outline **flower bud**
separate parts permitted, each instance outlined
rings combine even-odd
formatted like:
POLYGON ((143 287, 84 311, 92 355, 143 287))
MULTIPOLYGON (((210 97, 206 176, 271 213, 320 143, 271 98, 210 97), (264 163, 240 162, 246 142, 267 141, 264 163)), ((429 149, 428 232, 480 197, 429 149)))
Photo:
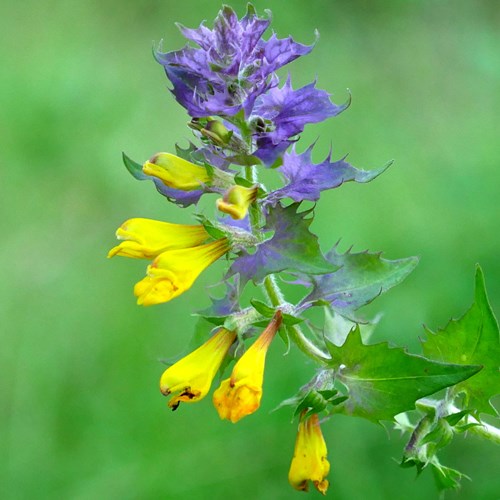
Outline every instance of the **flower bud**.
POLYGON ((204 185, 210 184, 211 178, 205 167, 194 164, 170 153, 158 153, 143 165, 143 172, 148 175, 158 178, 168 187, 185 191, 189 191, 198 189, 204 185))
POLYGON ((227 145, 230 141, 233 135, 232 131, 227 129, 220 121, 216 120, 209 120, 204 128, 201 129, 201 133, 205 136, 213 140, 217 144, 221 146, 227 145))
POLYGON ((223 198, 217 200, 216 205, 219 210, 230 215, 234 219, 243 219, 246 215, 250 205, 256 200, 258 189, 257 185, 251 188, 247 188, 239 185, 235 185, 226 192, 223 198))

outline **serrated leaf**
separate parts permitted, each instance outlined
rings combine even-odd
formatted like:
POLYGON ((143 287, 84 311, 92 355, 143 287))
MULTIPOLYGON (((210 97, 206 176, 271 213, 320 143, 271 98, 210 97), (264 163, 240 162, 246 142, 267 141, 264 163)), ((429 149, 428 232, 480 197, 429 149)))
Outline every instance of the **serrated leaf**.
POLYGON ((285 270, 311 274, 318 274, 331 272, 336 266, 326 261, 319 247, 318 240, 309 230, 312 219, 306 218, 312 210, 297 213, 300 204, 296 203, 286 207, 277 204, 271 211, 266 220, 265 231, 274 231, 273 237, 257 246, 255 253, 251 254, 245 252, 234 261, 228 272, 228 277, 239 272, 242 285, 251 279, 257 284, 261 282, 267 275, 280 272, 285 270))
POLYGON ((283 163, 280 167, 280 171, 288 182, 284 187, 270 193, 267 198, 268 203, 275 203, 280 199, 288 197, 297 202, 305 200, 315 201, 319 199, 322 191, 337 188, 345 182, 352 181, 363 183, 369 182, 385 171, 393 163, 390 162, 381 168, 369 171, 357 169, 345 161, 346 157, 336 161, 331 162, 331 151, 323 162, 315 165, 312 160, 312 151, 314 144, 301 154, 296 153, 295 148, 283 154, 283 163))
POLYGON ((466 398, 465 402, 468 407, 478 412, 496 415, 496 411, 490 402, 491 398, 500 393, 500 340, 498 323, 488 301, 482 269, 477 265, 475 279, 475 297, 474 302, 468 311, 458 320, 451 320, 444 329, 440 329, 435 333, 427 329, 428 336, 423 345, 424 354, 429 357, 441 361, 462 364, 475 364, 484 366, 481 372, 453 388, 453 394, 465 393, 466 398))
POLYGON ((363 345, 359 327, 355 327, 348 336, 341 348, 326 340, 327 347, 332 357, 330 366, 337 369, 337 379, 348 388, 348 398, 343 407, 343 412, 349 415, 358 416, 374 421, 387 420, 404 411, 414 409, 416 400, 467 379, 481 369, 477 366, 447 364, 431 361, 421 356, 409 354, 403 348, 392 348, 386 343, 363 345))
POLYGON ((301 301, 299 308, 305 309, 313 305, 329 303, 333 309, 345 315, 351 313, 357 309, 371 302, 378 296, 403 281, 417 265, 419 258, 413 257, 395 260, 389 260, 382 258, 380 253, 370 253, 366 252, 354 253, 346 252, 342 254, 337 252, 337 244, 326 256, 327 261, 340 269, 332 273, 317 276, 301 277, 299 282, 313 287, 312 291, 301 301))
POLYGON ((463 478, 471 480, 470 478, 464 474, 459 471, 442 465, 436 460, 432 464, 432 468, 434 475, 435 482, 438 489, 441 491, 448 489, 456 489, 460 488, 460 483, 463 478))
POLYGON ((195 314, 202 317, 209 322, 216 325, 223 325, 227 317, 240 310, 239 299, 239 280, 237 276, 232 282, 228 280, 224 281, 226 288, 225 294, 220 298, 209 296, 212 303, 208 308, 197 312, 195 314))

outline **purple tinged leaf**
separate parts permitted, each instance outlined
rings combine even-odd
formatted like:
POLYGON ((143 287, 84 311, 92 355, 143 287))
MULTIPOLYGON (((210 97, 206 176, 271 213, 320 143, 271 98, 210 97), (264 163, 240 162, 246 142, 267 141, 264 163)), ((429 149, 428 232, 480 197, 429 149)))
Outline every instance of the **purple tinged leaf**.
POLYGON ((207 308, 197 313, 197 315, 201 316, 211 322, 219 325, 224 323, 225 318, 240 310, 239 301, 239 295, 240 289, 238 276, 236 276, 232 284, 232 282, 228 280, 224 281, 226 288, 226 292, 222 298, 218 298, 210 297, 212 304, 207 308))
POLYGON ((298 283, 308 286, 312 286, 312 291, 299 303, 299 310, 305 310, 312 306, 326 302, 330 303, 333 309, 341 314, 349 316, 355 310, 371 302, 381 294, 403 281, 417 265, 419 258, 413 257, 395 260, 383 259, 380 253, 370 253, 366 252, 354 253, 346 252, 342 254, 337 252, 337 244, 325 257, 330 263, 339 269, 335 272, 318 276, 300 276, 298 283))
POLYGON ((153 181, 158 192, 164 196, 170 201, 184 208, 197 203, 205 191, 201 190, 184 191, 168 187, 159 179, 148 176, 153 181))
POLYGON ((227 275, 231 276, 238 273, 243 287, 250 279, 257 283, 261 282, 267 275, 284 271, 293 271, 311 274, 321 274, 331 272, 336 266, 326 261, 320 250, 317 237, 308 230, 312 220, 305 217, 313 210, 296 213, 300 204, 295 204, 285 207, 277 204, 268 215, 264 231, 275 231, 271 238, 257 246, 253 255, 245 252, 234 261, 227 275))
POLYGON ((295 149, 283 155, 283 164, 279 169, 288 181, 287 185, 269 194, 265 202, 273 204, 280 199, 288 197, 297 202, 305 200, 315 201, 319 199, 322 191, 338 187, 345 182, 352 181, 363 183, 369 182, 381 174, 393 163, 391 162, 380 168, 367 171, 355 168, 345 161, 345 157, 337 161, 331 162, 331 151, 323 162, 315 165, 312 161, 311 154, 314 144, 301 154, 297 154, 295 149))

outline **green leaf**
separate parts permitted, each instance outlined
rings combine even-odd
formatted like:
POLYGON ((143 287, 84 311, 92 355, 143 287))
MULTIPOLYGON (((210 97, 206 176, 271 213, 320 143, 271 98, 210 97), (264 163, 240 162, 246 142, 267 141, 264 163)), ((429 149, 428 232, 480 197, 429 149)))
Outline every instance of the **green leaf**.
POLYGON ((463 478, 471 480, 470 478, 464 474, 459 471, 442 465, 435 459, 432 463, 432 468, 434 475, 435 482, 438 489, 441 491, 448 489, 460 489, 460 483, 463 478))
POLYGON ((250 302, 253 307, 263 316, 267 318, 272 318, 276 312, 276 308, 273 307, 268 305, 261 301, 256 299, 251 299, 250 302))
POLYGON ((326 256, 327 260, 339 269, 335 272, 316 276, 304 277, 302 282, 313 287, 311 292, 302 300, 299 307, 306 308, 312 305, 322 305, 327 301, 333 309, 347 316, 357 309, 372 302, 378 296, 400 283, 411 273, 418 263, 418 258, 414 257, 395 260, 389 260, 382 258, 380 253, 370 253, 366 251, 359 253, 339 253, 336 245, 326 256))
POLYGON ((122 159, 125 166, 131 175, 138 180, 145 180, 149 178, 146 174, 143 173, 142 169, 142 165, 136 162, 130 158, 122 151, 122 159))
POLYGON ((451 320, 444 329, 440 329, 435 333, 427 329, 428 336, 423 345, 424 354, 429 357, 440 361, 461 364, 475 364, 484 366, 481 372, 453 388, 453 394, 465 393, 465 402, 468 407, 480 413, 498 414, 490 402, 491 398, 500 393, 500 340, 498 323, 488 301, 482 269, 477 265, 475 279, 475 300, 469 310, 458 320, 451 320))
POLYGON ((409 354, 403 348, 390 348, 387 343, 363 345, 358 325, 348 336, 344 344, 339 347, 326 339, 326 343, 332 357, 330 364, 337 369, 337 379, 347 387, 349 397, 342 410, 349 415, 364 417, 372 421, 376 421, 392 419, 398 413, 414 409, 416 400, 467 379, 480 370, 479 366, 447 364, 431 361, 421 356, 409 354))
POLYGON ((331 272, 338 268, 333 264, 329 263, 324 257, 320 249, 317 236, 313 235, 309 230, 312 219, 306 217, 311 213, 312 209, 299 213, 297 211, 300 204, 296 203, 284 208, 279 204, 275 206, 267 217, 265 231, 274 231, 273 237, 257 246, 254 254, 244 253, 234 261, 228 273, 228 277, 239 272, 242 285, 251 279, 256 283, 260 283, 267 275, 284 271, 296 271, 301 273, 318 274, 331 272))
POLYGON ((220 239, 229 235, 223 231, 218 224, 208 218, 202 214, 195 213, 194 216, 198 221, 202 225, 203 225, 205 229, 210 236, 215 239, 220 239))
MULTIPOLYGON (((356 325, 356 323, 335 312, 328 304, 324 309, 325 318, 323 332, 324 337, 337 346, 341 346, 345 341, 349 333, 356 325)), ((371 336, 380 319, 381 315, 378 315, 371 321, 365 324, 359 324, 363 341, 367 342, 371 336)))

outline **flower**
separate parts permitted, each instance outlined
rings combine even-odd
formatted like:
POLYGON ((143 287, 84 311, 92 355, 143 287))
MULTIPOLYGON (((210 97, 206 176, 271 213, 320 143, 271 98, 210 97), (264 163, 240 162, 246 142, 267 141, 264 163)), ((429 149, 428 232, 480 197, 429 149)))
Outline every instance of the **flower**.
POLYGON ((294 454, 289 472, 289 481, 293 488, 300 491, 308 491, 308 481, 311 480, 315 488, 321 493, 325 495, 329 485, 328 480, 324 478, 328 475, 330 469, 330 465, 327 459, 327 448, 320 427, 318 414, 314 414, 308 418, 301 417, 296 440, 294 454))
POLYGON ((256 199, 258 190, 257 185, 251 188, 247 188, 239 185, 235 185, 226 192, 223 198, 217 200, 216 205, 219 210, 230 215, 234 219, 239 220, 245 218, 249 207, 256 199))
POLYGON ((143 164, 143 172, 148 175, 158 178, 168 187, 184 191, 189 191, 197 189, 206 184, 212 179, 206 168, 192 163, 179 157, 169 153, 159 153, 143 164))
POLYGON ((257 17, 254 7, 249 4, 246 15, 240 20, 230 7, 224 6, 216 18, 213 31, 202 23, 198 29, 190 29, 178 25, 184 37, 198 45, 198 48, 187 45, 181 50, 165 53, 155 52, 156 59, 163 66, 168 77, 173 85, 172 91, 178 101, 192 117, 205 117, 211 115, 223 115, 232 116, 243 109, 248 117, 256 98, 270 88, 277 85, 277 78, 274 74, 279 68, 310 52, 313 47, 296 43, 292 38, 278 39, 274 34, 267 40, 262 40, 262 36, 270 24, 270 19, 257 17))
POLYGON ((191 403, 196 402, 204 398, 210 389, 212 381, 229 349, 236 337, 235 333, 222 328, 201 346, 168 368, 162 375, 160 381, 160 391, 166 396, 174 394, 168 403, 169 408, 176 410, 181 402, 191 403))
POLYGON ((134 258, 144 258, 151 259, 168 250, 194 247, 200 245, 208 238, 208 234, 202 225, 187 225, 175 224, 142 218, 134 218, 128 220, 121 225, 116 232, 117 238, 124 241, 110 250, 108 254, 108 258, 117 255, 134 258))
POLYGON ((135 285, 134 290, 139 305, 147 306, 167 302, 189 289, 202 271, 230 249, 229 242, 225 237, 210 243, 190 248, 168 250, 160 254, 147 269, 147 276, 135 285))
POLYGON ((214 392, 213 401, 221 419, 227 419, 235 423, 245 416, 253 413, 259 408, 262 395, 262 389, 265 361, 267 351, 281 323, 281 312, 277 311, 269 325, 255 342, 241 357, 235 364, 230 378, 223 381, 218 389, 214 392))

